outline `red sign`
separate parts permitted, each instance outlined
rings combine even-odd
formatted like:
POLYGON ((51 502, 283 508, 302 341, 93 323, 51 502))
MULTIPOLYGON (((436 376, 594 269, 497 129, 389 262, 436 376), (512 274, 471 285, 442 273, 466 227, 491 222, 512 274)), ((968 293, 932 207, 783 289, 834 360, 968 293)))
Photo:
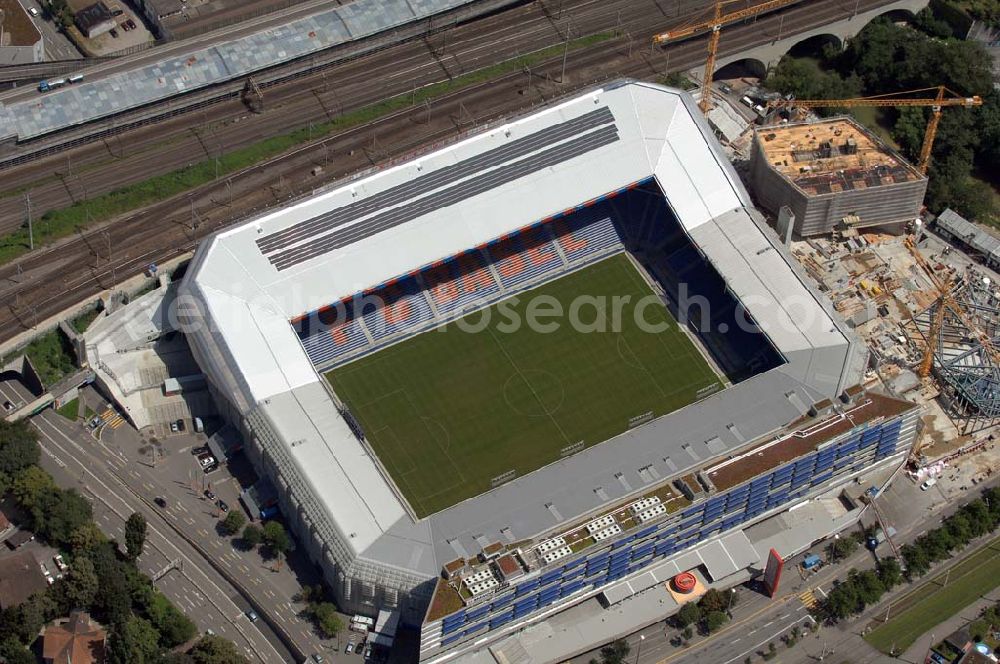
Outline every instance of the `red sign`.
POLYGON ((778 587, 783 568, 784 562, 780 555, 772 548, 769 553, 768 559, 764 574, 764 585, 769 593, 770 597, 774 597, 778 587))

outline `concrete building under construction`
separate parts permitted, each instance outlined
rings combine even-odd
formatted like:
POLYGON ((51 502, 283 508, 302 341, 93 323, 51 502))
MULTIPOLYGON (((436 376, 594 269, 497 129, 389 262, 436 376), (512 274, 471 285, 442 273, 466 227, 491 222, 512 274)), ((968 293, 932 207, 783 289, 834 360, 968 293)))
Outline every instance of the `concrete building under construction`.
POLYGON ((751 162, 751 187, 760 207, 776 214, 782 206, 788 206, 794 215, 794 233, 805 237, 827 233, 836 228, 864 227, 905 223, 918 216, 927 185, 927 178, 889 147, 849 117, 839 117, 813 122, 802 122, 761 127, 755 131, 751 162))

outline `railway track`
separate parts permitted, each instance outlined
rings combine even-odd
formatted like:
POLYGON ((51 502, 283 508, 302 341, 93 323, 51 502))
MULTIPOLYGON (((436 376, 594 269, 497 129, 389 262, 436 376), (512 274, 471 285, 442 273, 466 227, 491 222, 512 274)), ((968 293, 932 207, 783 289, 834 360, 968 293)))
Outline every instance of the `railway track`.
MULTIPOLYGON (((427 108, 417 105, 302 147, 209 185, 87 231, 0 268, 0 300, 7 305, 0 310, 0 339, 9 339, 72 304, 99 293, 153 261, 160 262, 193 248, 202 237, 241 218, 282 202, 322 184, 308 174, 315 165, 324 166, 326 176, 341 177, 431 143, 599 82, 621 77, 650 78, 663 74, 667 58, 662 52, 649 50, 648 39, 670 21, 668 14, 657 2, 631 3, 637 11, 602 28, 620 29, 626 36, 567 54, 565 82, 559 83, 563 57, 553 57, 528 74, 515 72, 444 95, 427 108)), ((236 139, 263 126, 288 125, 294 111, 319 118, 362 106, 382 98, 409 75, 423 83, 434 82, 433 67, 402 59, 391 63, 352 63, 334 89, 301 91, 279 109, 270 109, 262 116, 218 125, 214 133, 224 140, 236 139), (400 74, 373 81, 372 72, 391 71, 394 65, 400 74)), ((803 12, 784 14, 782 33, 786 35, 825 23, 854 11, 854 1, 814 0, 803 12)), ((776 37, 779 17, 762 17, 754 24, 729 27, 723 42, 723 53, 736 52, 776 37)), ((694 67, 703 59, 704 41, 697 39, 673 45, 669 50, 670 70, 694 67)), ((141 168, 142 163, 158 163, 168 156, 148 147, 124 168, 141 168)), ((461 53, 476 53, 455 48, 451 57, 435 58, 439 79, 461 53)), ((859 3, 863 10, 886 4, 878 0, 859 3)), ((545 16, 554 30, 559 21, 545 16)))

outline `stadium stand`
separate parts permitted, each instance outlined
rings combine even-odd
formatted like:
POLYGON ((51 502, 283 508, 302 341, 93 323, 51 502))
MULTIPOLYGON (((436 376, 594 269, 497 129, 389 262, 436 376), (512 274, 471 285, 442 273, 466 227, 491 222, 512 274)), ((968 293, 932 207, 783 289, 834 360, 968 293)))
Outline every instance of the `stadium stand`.
POLYGON ((384 344, 444 323, 606 256, 622 251, 624 247, 615 229, 614 221, 595 206, 570 215, 570 219, 558 218, 544 224, 533 225, 482 247, 448 258, 386 285, 294 320, 293 326, 312 362, 322 370, 359 357, 379 348, 384 344))
POLYGON ((355 297, 292 321, 296 332, 312 362, 322 371, 366 355, 390 343, 445 323, 620 251, 630 250, 672 299, 672 313, 713 350, 723 370, 735 383, 781 363, 780 356, 740 308, 716 270, 703 259, 673 215, 655 183, 645 181, 635 187, 601 201, 520 229, 485 245, 445 259, 355 297), (707 300, 710 319, 702 320, 705 313, 697 303, 707 300), (685 301, 693 304, 683 316, 678 309, 685 301), (739 316, 745 322, 741 327, 732 324, 739 316))

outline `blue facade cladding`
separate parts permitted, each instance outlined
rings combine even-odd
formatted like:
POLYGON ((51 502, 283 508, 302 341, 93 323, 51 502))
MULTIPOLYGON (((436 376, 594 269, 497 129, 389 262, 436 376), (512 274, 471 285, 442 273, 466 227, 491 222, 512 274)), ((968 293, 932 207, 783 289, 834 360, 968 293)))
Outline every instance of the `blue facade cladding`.
POLYGON ((664 521, 623 537, 599 550, 565 563, 533 579, 522 581, 514 590, 486 605, 458 611, 442 619, 442 645, 448 645, 473 632, 501 627, 516 618, 521 618, 584 588, 597 587, 624 577, 645 567, 653 562, 683 550, 715 534, 737 526, 771 509, 787 503, 832 479, 835 473, 860 470, 876 461, 897 454, 902 420, 897 418, 851 434, 846 440, 788 463, 765 475, 683 510, 664 521))

